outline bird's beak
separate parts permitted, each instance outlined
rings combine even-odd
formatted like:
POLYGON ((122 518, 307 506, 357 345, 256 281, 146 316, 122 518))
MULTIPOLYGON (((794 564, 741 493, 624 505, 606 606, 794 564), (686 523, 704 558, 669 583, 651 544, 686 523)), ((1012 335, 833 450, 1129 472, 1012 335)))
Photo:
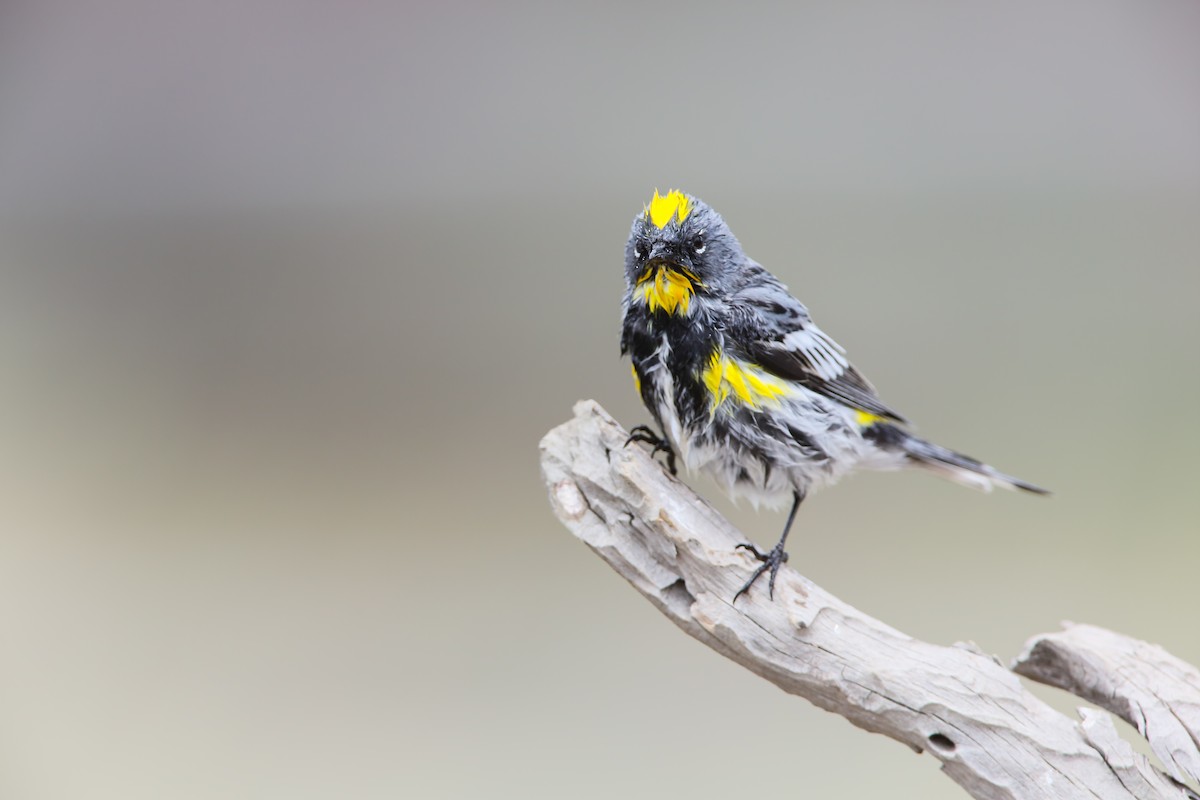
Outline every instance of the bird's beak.
POLYGON ((647 260, 647 264, 655 264, 663 262, 675 263, 675 259, 670 257, 672 254, 672 249, 665 242, 657 242, 653 244, 647 260))
POLYGON ((661 242, 653 244, 646 263, 648 271, 653 272, 665 268, 690 270, 692 266, 691 260, 681 252, 679 248, 666 243, 661 242))

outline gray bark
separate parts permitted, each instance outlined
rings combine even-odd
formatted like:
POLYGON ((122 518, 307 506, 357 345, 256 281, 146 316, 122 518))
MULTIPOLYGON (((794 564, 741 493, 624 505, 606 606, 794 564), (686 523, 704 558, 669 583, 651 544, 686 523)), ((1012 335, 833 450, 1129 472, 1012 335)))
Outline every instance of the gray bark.
POLYGON ((1071 625, 1061 632, 1039 636, 1031 640, 1012 667, 1017 673, 1065 690, 1111 711, 1135 727, 1149 742, 1153 751, 1177 780, 1200 778, 1200 671, 1157 646, 1091 625, 1071 625))
POLYGON ((943 771, 974 797, 988 800, 1169 798, 1198 797, 1176 780, 1196 776, 1197 671, 1158 649, 1103 631, 1129 646, 1104 646, 1077 628, 1035 640, 1019 664, 1021 673, 1060 686, 1134 719, 1176 777, 1160 772, 1119 737, 1107 713, 1083 709, 1079 723, 1059 713, 1028 692, 1014 673, 972 645, 941 646, 916 640, 850 606, 786 566, 780 573, 773 600, 768 599, 764 580, 734 604, 730 600, 759 562, 735 546, 748 540, 709 505, 652 460, 641 445, 624 446, 628 435, 596 402, 577 403, 574 419, 552 430, 541 442, 541 462, 553 509, 561 521, 682 630, 747 669, 866 730, 882 734, 941 760, 943 771), (1165 721, 1173 713, 1180 721, 1174 728, 1165 721), (1071 656, 1043 658, 1046 652, 1071 656))

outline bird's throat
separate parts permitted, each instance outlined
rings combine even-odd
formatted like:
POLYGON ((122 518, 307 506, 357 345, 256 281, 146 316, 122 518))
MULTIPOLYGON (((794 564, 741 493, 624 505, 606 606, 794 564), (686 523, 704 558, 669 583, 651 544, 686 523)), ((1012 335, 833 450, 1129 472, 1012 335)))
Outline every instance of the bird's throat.
POLYGON ((683 316, 688 314, 696 287, 702 286, 693 274, 683 268, 672 265, 661 265, 648 270, 638 281, 635 293, 647 306, 652 313, 660 309, 668 314, 683 316))

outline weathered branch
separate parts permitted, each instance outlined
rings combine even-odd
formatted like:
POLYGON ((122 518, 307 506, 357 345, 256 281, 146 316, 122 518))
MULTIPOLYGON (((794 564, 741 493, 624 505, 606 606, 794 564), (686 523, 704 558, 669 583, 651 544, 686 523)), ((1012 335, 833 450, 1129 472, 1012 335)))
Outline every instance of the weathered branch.
POLYGON ((1090 625, 1071 625, 1065 631, 1034 637, 1012 667, 1017 673, 1065 690, 1111 711, 1134 726, 1149 742, 1154 752, 1178 780, 1200 778, 1200 671, 1157 646, 1090 625))
MULTIPOLYGON (((593 401, 578 403, 575 418, 550 432, 541 443, 542 468, 554 509, 561 521, 686 633, 757 674, 868 731, 880 733, 937 757, 948 775, 976 798, 1019 800, 1030 798, 1179 798, 1196 796, 1154 767, 1118 736, 1110 718, 1101 712, 1084 712, 1082 724, 1063 716, 1025 690, 1016 675, 972 645, 940 646, 916 640, 853 608, 790 569, 781 570, 773 601, 758 587, 733 605, 730 600, 758 562, 735 546, 747 539, 686 486, 666 473, 638 446, 624 447, 627 433, 593 401)), ((1189 773, 1197 752, 1172 733, 1172 769, 1189 773)), ((1192 721, 1180 724, 1195 737, 1195 706, 1176 702, 1184 695, 1171 694, 1163 703, 1192 721)), ((1154 743, 1157 715, 1143 729, 1154 743)), ((1196 688, 1190 677, 1182 677, 1179 686, 1196 688)), ((1143 694, 1137 694, 1137 708, 1147 709, 1143 694)), ((1115 671, 1128 666, 1112 660, 1115 671)))

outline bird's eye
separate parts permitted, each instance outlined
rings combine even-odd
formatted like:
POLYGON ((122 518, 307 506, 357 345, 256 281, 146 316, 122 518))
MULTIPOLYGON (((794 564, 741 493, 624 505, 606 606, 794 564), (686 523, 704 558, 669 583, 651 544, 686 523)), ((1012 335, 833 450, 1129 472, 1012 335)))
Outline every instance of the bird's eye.
POLYGON ((647 254, 645 243, 639 241, 635 242, 634 249, 636 257, 640 260, 644 259, 647 254))
POLYGON ((706 244, 702 235, 698 234, 692 238, 690 245, 692 250, 696 255, 700 255, 704 253, 706 249, 706 244))

